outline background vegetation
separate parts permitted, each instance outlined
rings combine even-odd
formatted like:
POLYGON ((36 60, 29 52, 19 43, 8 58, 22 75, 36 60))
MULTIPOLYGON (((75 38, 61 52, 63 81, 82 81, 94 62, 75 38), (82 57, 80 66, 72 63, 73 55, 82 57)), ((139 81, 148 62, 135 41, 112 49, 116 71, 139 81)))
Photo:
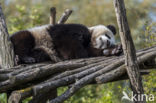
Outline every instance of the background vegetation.
MULTIPOLYGON (((49 9, 53 6, 57 8, 57 18, 59 18, 64 10, 68 8, 74 11, 69 19, 66 23, 79 23, 84 24, 87 26, 91 26, 101 24, 107 25, 109 24, 113 24, 117 27, 116 17, 113 5, 113 0, 1 0, 0 2, 3 8, 3 11, 5 15, 9 32, 11 34, 19 30, 30 28, 36 26, 47 24, 49 23, 49 9)), ((156 0, 125 0, 126 7, 127 11, 127 15, 132 34, 135 45, 137 49, 148 47, 156 44, 156 11, 156 0)), ((127 91, 125 92, 130 93, 129 85, 128 81, 121 81, 119 82, 111 83, 100 85, 89 85, 82 89, 75 95, 64 103, 121 103, 122 91, 127 91)), ((155 101, 148 103, 156 103, 156 72, 153 71, 150 75, 143 77, 145 92, 147 94, 151 94, 151 93, 155 95, 155 101)), ((1 93, 0 98, 0 103, 6 103, 6 95, 1 93)), ((59 95, 67 88, 66 87, 59 88, 59 95)), ((117 42, 121 41, 120 40, 118 34, 117 36, 117 42)), ((25 100, 24 103, 27 103, 28 100, 25 100)))

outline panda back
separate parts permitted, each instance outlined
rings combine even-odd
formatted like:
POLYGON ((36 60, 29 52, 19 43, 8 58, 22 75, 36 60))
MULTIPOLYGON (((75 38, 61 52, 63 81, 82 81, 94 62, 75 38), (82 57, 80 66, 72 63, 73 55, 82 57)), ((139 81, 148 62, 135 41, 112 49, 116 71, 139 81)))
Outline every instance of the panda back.
POLYGON ((88 28, 83 25, 79 24, 58 24, 54 26, 51 26, 48 30, 48 31, 50 35, 54 40, 54 43, 58 41, 60 41, 61 37, 62 39, 67 37, 71 39, 75 39, 82 43, 85 47, 89 46, 90 41, 91 39, 91 35, 88 29, 88 28))

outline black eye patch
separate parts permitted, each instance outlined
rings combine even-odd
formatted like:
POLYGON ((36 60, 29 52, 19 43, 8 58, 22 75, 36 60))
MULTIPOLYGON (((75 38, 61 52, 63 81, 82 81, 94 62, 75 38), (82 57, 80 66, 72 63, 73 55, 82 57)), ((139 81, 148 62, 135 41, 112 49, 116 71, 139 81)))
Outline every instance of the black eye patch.
POLYGON ((105 35, 108 39, 112 39, 111 38, 109 35, 105 34, 105 35))

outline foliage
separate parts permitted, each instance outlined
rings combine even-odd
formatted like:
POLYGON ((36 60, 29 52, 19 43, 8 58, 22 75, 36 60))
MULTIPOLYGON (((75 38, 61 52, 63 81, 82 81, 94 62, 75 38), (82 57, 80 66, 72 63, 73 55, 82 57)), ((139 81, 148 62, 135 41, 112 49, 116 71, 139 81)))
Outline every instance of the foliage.
MULTIPOLYGON (((144 87, 145 93, 149 95, 150 94, 154 95, 156 98, 156 81, 155 74, 156 76, 156 71, 153 70, 150 74, 151 75, 146 76, 142 79, 144 79, 144 87)), ((155 103, 156 101, 155 99, 154 101, 148 103, 155 103)))
MULTIPOLYGON (((113 6, 113 0, 45 0, 8 0, 1 0, 1 2, 6 19, 9 32, 11 34, 19 30, 21 30, 35 26, 41 25, 49 23, 49 8, 52 6, 56 7, 57 11, 57 18, 58 20, 64 10, 68 8, 74 10, 73 14, 71 16, 67 22, 70 23, 80 23, 85 25, 90 26, 101 24, 107 25, 108 24, 113 24, 117 27, 116 17, 113 6)), ((128 20, 131 30, 134 42, 137 49, 148 47, 156 44, 156 23, 153 22, 150 15, 156 8, 156 4, 155 0, 125 0, 126 7, 128 20)), ((68 100, 64 103, 121 103, 122 91, 130 92, 130 90, 128 81, 121 81, 119 82, 111 83, 100 85, 89 85, 83 88, 79 91, 72 97, 68 100)), ((144 83, 145 93, 152 94, 156 95, 156 76, 155 78, 156 72, 153 71, 150 75, 144 77, 143 79, 144 83)), ((6 95, 1 93, 0 98, 0 103, 6 103, 6 95)), ((68 88, 63 87, 58 89, 59 95, 68 88)), ((26 99, 23 103, 27 103, 31 98, 26 99)), ((118 35, 117 37, 117 41, 120 41, 118 35)), ((152 103, 156 102, 156 100, 152 103)))
POLYGON ((0 103, 7 103, 7 97, 5 93, 1 94, 0 95, 0 103))

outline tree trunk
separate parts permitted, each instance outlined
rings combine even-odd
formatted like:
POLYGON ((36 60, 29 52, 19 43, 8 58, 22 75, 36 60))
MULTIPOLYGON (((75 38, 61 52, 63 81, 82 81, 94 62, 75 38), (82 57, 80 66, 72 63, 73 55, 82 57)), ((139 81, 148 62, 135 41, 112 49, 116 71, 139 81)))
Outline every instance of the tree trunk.
MULTIPOLYGON (((4 14, 3 14, 1 6, 0 7, 0 67, 4 69, 13 67, 15 64, 14 57, 14 53, 13 46, 9 38, 9 36, 7 28, 5 21, 4 14)), ((7 92, 7 97, 9 97, 10 93, 11 92, 7 92)))
POLYGON ((1 6, 0 7, 0 64, 3 69, 5 68, 9 68, 14 66, 15 65, 14 58, 14 53, 13 46, 10 40, 9 41, 9 36, 7 28, 4 17, 4 14, 3 14, 1 6))
MULTIPOLYGON (((117 20, 119 28, 120 36, 124 52, 125 58, 125 62, 126 68, 130 81, 132 90, 133 90, 134 95, 136 95, 136 97, 140 94, 143 94, 144 92, 142 84, 142 79, 140 75, 138 63, 137 64, 136 52, 134 44, 132 39, 131 34, 128 23, 126 15, 126 11, 124 3, 124 0, 114 0, 115 12, 116 12, 117 20)), ((137 100, 138 98, 134 98, 136 99, 132 99, 136 102, 134 103, 145 103, 145 100, 142 100, 141 102, 137 100)))

